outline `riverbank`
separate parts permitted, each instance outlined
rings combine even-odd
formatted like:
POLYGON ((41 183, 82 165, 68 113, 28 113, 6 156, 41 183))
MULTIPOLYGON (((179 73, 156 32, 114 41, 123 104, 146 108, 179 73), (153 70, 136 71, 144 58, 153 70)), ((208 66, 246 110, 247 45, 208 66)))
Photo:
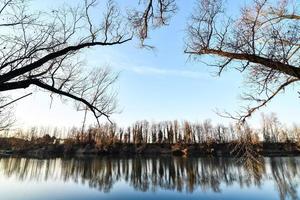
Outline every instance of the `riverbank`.
MULTIPOLYGON (((65 155, 70 156, 75 155, 79 155, 83 156, 88 155, 142 155, 152 156, 161 155, 188 156, 231 156, 235 155, 235 151, 239 148, 243 151, 243 146, 239 147, 238 144, 233 142, 229 143, 194 144, 159 144, 155 143, 145 144, 130 144, 118 143, 102 146, 87 144, 74 144, 44 143, 32 144, 28 141, 17 139, 0 138, 0 155, 5 156, 9 155, 32 156, 37 156, 41 157, 46 156, 60 156, 65 155)), ((268 143, 262 142, 255 144, 250 144, 252 150, 263 156, 293 156, 300 155, 300 149, 298 144, 289 142, 281 143, 268 143)))

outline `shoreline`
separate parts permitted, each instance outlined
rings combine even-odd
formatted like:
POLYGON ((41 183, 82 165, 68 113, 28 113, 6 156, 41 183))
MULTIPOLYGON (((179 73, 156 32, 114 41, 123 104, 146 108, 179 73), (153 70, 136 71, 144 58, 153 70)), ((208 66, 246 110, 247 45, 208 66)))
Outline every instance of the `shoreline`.
MULTIPOLYGON (((160 156, 164 155, 171 156, 200 157, 207 157, 211 156, 216 157, 233 157, 236 155, 234 151, 237 144, 232 143, 212 144, 161 144, 128 144, 119 143, 100 147, 92 145, 80 145, 68 146, 64 144, 38 145, 29 146, 21 148, 20 147, 13 149, 4 149, 0 147, 0 156, 26 156, 33 157, 78 156, 104 156, 108 155, 117 156, 135 156, 139 155, 144 156, 160 156)), ((300 149, 297 143, 258 143, 250 146, 254 152, 265 157, 284 156, 300 156, 300 149)), ((241 149, 243 151, 242 146, 241 149)))

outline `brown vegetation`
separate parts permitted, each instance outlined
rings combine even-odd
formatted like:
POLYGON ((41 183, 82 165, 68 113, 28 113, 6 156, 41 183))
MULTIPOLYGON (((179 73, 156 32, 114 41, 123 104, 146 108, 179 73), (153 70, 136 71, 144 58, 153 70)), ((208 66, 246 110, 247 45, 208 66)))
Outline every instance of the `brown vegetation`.
POLYGON ((150 123, 147 121, 140 121, 127 128, 121 128, 114 124, 103 124, 98 127, 91 127, 85 130, 73 128, 64 132, 57 129, 41 129, 33 128, 28 131, 21 131, 8 134, 0 140, 0 149, 5 150, 12 150, 19 153, 24 153, 46 155, 58 153, 103 154, 164 154, 187 155, 210 155, 223 156, 234 155, 243 158, 250 158, 251 162, 255 161, 259 162, 259 155, 274 155, 295 154, 299 154, 298 145, 300 141, 300 128, 296 125, 292 128, 284 128, 279 122, 275 114, 263 115, 262 127, 256 130, 252 129, 246 124, 242 126, 235 126, 213 125, 209 119, 201 123, 193 123, 186 121, 182 122, 176 121, 167 121, 156 123, 150 123))

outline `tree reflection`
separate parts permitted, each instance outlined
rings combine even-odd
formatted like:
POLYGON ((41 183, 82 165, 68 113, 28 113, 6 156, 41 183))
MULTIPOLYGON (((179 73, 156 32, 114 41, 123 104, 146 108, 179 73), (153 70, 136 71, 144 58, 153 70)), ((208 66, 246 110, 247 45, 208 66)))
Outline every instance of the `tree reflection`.
POLYGON ((298 182, 296 178, 294 177, 298 176, 299 172, 299 168, 296 167, 300 165, 299 160, 297 160, 293 158, 271 158, 270 160, 270 164, 272 172, 273 178, 275 180, 277 188, 279 192, 279 195, 281 200, 288 199, 298 199, 297 192, 298 182))
POLYGON ((197 190, 204 192, 211 191, 221 193, 223 185, 230 186, 237 183, 241 188, 253 186, 260 187, 265 181, 272 180, 278 191, 280 199, 297 199, 297 191, 299 176, 300 159, 296 158, 272 158, 266 159, 262 165, 253 166, 249 169, 230 158, 197 158, 165 157, 147 158, 143 157, 125 158, 119 158, 107 157, 99 158, 89 157, 87 158, 70 158, 42 159, 18 158, 0 158, 0 173, 7 177, 13 177, 21 181, 29 180, 34 181, 61 180, 66 181, 71 181, 83 184, 87 184, 92 188, 96 188, 100 191, 109 192, 115 183, 123 180, 136 190, 141 191, 157 191, 158 189, 173 190, 180 192, 186 191, 191 193, 197 190))

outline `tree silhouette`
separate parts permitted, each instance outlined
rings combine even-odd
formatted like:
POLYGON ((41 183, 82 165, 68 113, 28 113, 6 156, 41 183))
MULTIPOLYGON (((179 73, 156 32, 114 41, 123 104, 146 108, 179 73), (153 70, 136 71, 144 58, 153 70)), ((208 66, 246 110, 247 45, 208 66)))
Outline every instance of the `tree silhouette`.
POLYGON ((92 112, 96 119, 102 116, 108 118, 115 110, 115 101, 114 96, 109 91, 111 85, 117 78, 108 71, 91 69, 90 72, 80 60, 88 48, 104 47, 120 45, 130 41, 135 35, 139 39, 144 42, 152 25, 156 27, 165 25, 171 14, 175 11, 176 7, 175 2, 167 0, 158 0, 146 2, 140 2, 138 8, 144 11, 142 16, 136 8, 132 8, 130 12, 124 14, 114 2, 109 0, 104 10, 100 12, 100 16, 95 17, 91 17, 91 11, 96 8, 97 0, 85 0, 83 4, 78 6, 67 6, 45 11, 35 11, 30 8, 32 2, 21 0, 4 0, 0 2, 0 11, 1 19, 0 26, 1 30, 0 39, 0 92, 27 88, 30 86, 35 86, 40 89, 48 91, 52 94, 56 94, 62 97, 74 100, 79 103, 92 112))
POLYGON ((192 16, 188 26, 188 33, 187 46, 185 52, 195 58, 202 57, 208 55, 217 60, 213 66, 218 67, 218 75, 221 75, 223 71, 229 68, 234 68, 241 72, 246 73, 248 77, 246 81, 251 87, 241 98, 251 102, 255 102, 257 105, 248 106, 236 116, 226 113, 225 116, 233 118, 243 122, 257 110, 264 106, 287 87, 299 81, 300 77, 299 59, 300 53, 300 41, 299 20, 300 20, 299 7, 296 1, 294 6, 290 1, 281 0, 277 1, 261 0, 256 0, 241 9, 240 16, 233 18, 226 15, 225 3, 221 0, 199 0, 197 8, 192 16))

